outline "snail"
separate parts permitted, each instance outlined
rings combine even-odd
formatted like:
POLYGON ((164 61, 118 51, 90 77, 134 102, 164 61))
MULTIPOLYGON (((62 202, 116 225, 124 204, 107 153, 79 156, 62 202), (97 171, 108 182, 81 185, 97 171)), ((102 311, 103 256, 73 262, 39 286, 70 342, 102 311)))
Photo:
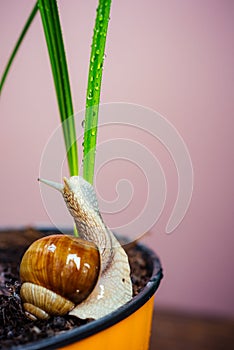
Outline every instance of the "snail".
POLYGON ((132 286, 128 258, 124 250, 112 232, 106 226, 99 211, 95 190, 82 176, 73 176, 68 179, 64 177, 64 185, 42 179, 40 181, 60 191, 62 194, 68 209, 74 219, 78 232, 79 238, 71 236, 57 235, 45 237, 33 243, 23 257, 20 268, 20 275, 23 283, 20 292, 24 307, 28 315, 32 318, 47 318, 53 315, 69 314, 83 319, 90 318, 97 319, 110 313, 131 300, 132 296, 132 286), (61 259, 63 263, 58 262, 60 248, 66 256, 61 259), (71 277, 65 276, 70 266, 72 267, 71 277), (32 266, 30 258, 34 261, 32 266), (36 277, 38 272, 41 277, 36 277), (44 254, 50 256, 44 258, 44 254), (33 272, 33 264, 36 270, 33 272), (83 267, 79 266, 82 261, 83 267), (65 282, 61 279, 65 277, 65 282))

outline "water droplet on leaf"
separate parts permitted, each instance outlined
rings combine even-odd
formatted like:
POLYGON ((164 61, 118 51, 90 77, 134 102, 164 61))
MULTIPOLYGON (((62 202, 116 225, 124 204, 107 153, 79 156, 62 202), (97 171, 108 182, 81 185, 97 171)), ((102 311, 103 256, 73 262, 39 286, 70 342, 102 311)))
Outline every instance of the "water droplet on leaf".
POLYGON ((90 91, 88 95, 88 99, 91 100, 93 97, 93 91, 90 91))

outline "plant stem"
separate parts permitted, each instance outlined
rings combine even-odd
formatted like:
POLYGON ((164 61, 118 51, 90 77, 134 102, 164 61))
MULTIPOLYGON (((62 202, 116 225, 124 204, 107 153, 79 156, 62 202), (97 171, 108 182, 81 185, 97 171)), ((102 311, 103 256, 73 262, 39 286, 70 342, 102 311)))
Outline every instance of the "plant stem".
POLYGON ((48 49, 55 86, 62 125, 63 129, 65 144, 67 153, 67 157, 70 175, 78 175, 78 153, 77 149, 75 125, 73 113, 73 109, 70 85, 67 65, 59 16, 56 0, 38 0, 38 4, 41 15, 44 31, 48 49))
POLYGON ((8 74, 10 68, 16 55, 21 43, 22 43, 23 40, 37 12, 38 8, 37 2, 32 10, 26 23, 21 33, 13 50, 6 66, 1 79, 0 86, 0 93, 1 93, 4 83, 8 74))
POLYGON ((93 182, 95 159, 97 132, 98 117, 100 98, 103 65, 107 32, 110 14, 111 0, 99 0, 99 4, 97 10, 96 18, 92 42, 91 51, 89 70, 87 91, 86 100, 85 127, 83 149, 83 177, 92 184, 93 182))

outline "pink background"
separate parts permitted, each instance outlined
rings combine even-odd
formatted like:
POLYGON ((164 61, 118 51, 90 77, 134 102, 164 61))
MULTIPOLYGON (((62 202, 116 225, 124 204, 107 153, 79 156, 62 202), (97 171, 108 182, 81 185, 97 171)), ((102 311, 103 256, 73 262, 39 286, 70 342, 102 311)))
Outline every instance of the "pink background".
MULTIPOLYGON (((102 94, 102 102, 130 102, 152 108, 166 117, 182 135, 188 147, 194 167, 195 181, 193 196, 189 211, 180 225, 172 235, 166 235, 164 231, 176 193, 176 174, 173 165, 162 157, 163 166, 169 182, 166 209, 151 231, 143 240, 157 251, 163 262, 165 277, 157 295, 157 306, 193 312, 197 312, 234 317, 234 285, 233 266, 234 262, 233 207, 234 190, 233 153, 234 71, 233 67, 234 51, 234 2, 230 0, 180 0, 150 1, 113 1, 107 45, 102 94)), ((1 117, 0 140, 1 157, 0 206, 0 227, 37 224, 50 225, 50 221, 43 206, 37 181, 41 156, 44 146, 58 124, 59 117, 42 28, 39 15, 37 15, 12 68, 1 97, 1 117)), ((75 112, 84 108, 89 53, 96 5, 96 1, 71 1, 59 1, 70 72, 75 112)), ((25 0, 17 1, 0 2, 1 72, 34 2, 25 0)))

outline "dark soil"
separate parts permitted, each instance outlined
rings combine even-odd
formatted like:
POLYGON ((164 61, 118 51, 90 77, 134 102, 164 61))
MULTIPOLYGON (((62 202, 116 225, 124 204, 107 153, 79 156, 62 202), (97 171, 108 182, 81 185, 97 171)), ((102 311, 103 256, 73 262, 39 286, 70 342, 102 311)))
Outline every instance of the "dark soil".
MULTIPOLYGON (((19 277, 19 266, 22 255, 31 242, 41 237, 42 233, 32 229, 17 232, 15 231, 0 232, 0 349, 6 349, 17 345, 21 345, 54 335, 79 326, 92 322, 90 319, 82 320, 72 316, 58 317, 53 317, 45 321, 32 321, 25 317, 22 307, 19 293, 21 284, 19 277)), ((128 255, 131 268, 131 277, 133 284, 133 295, 136 296, 150 279, 152 267, 148 265, 143 256, 141 251, 134 245, 125 245, 124 247, 128 255)))

